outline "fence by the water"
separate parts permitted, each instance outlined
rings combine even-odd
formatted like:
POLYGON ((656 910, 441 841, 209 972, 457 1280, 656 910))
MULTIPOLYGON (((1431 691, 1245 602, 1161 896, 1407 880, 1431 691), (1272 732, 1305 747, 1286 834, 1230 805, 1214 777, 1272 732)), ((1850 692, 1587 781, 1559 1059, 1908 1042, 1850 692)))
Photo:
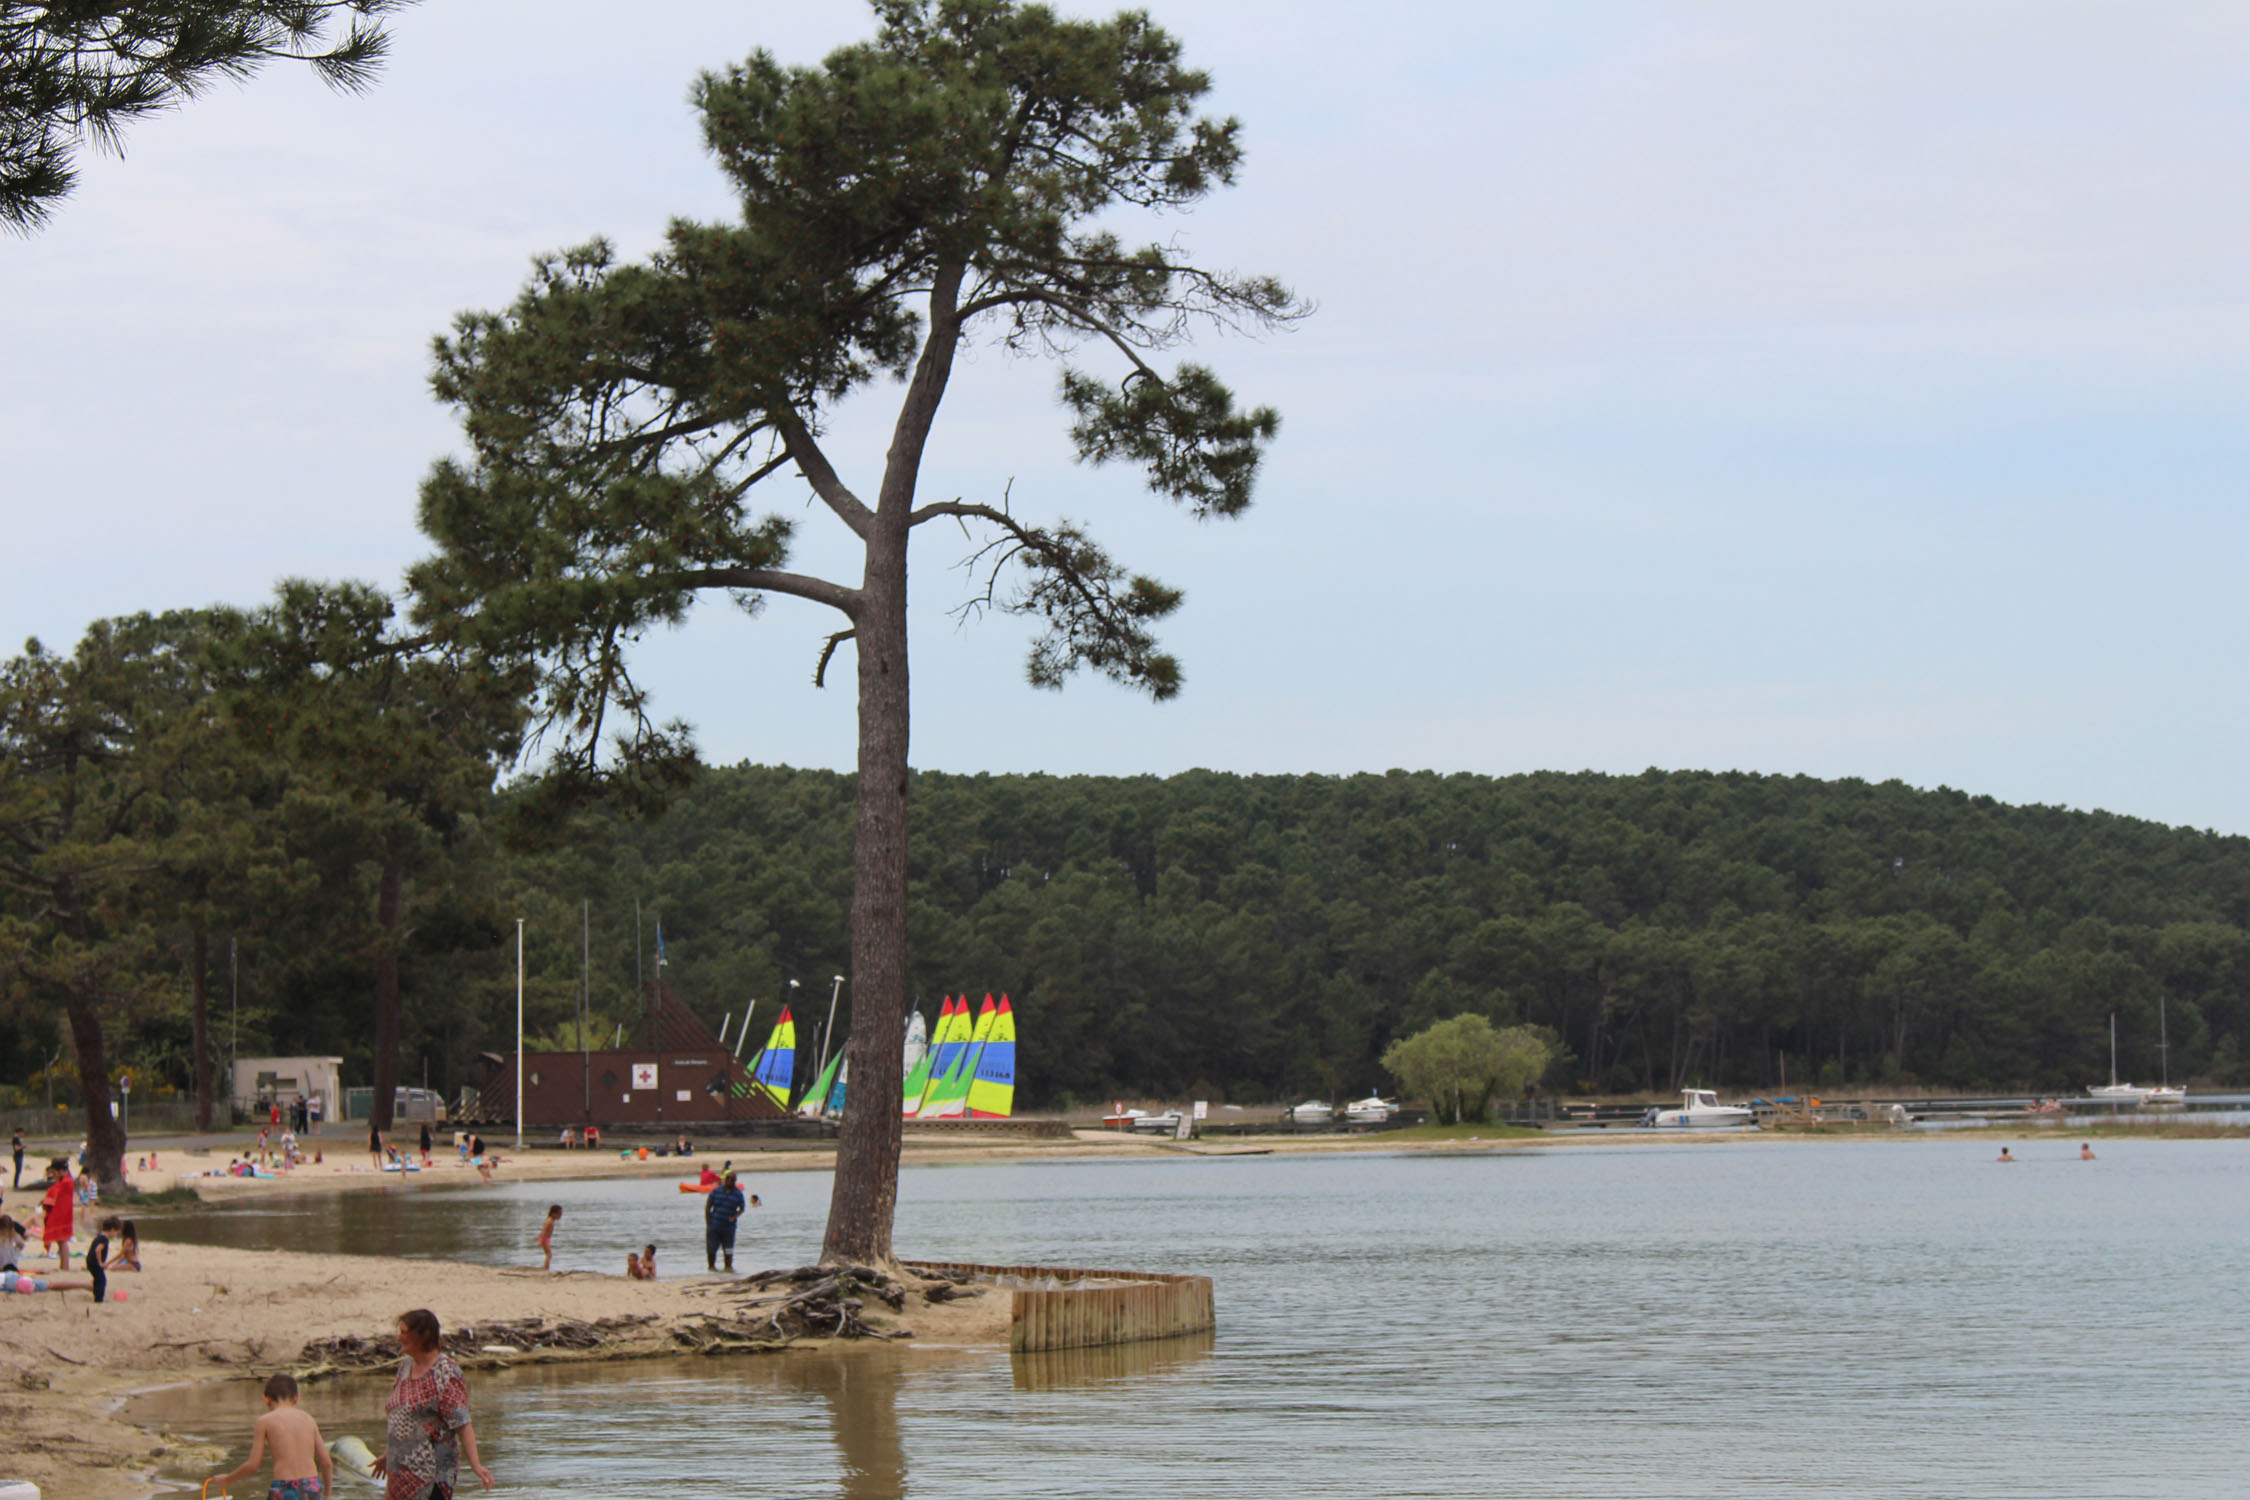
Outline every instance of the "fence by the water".
POLYGON ((1203 1332, 1216 1328, 1213 1286, 1211 1277, 1148 1272, 1025 1265, 1012 1266, 906 1261, 907 1269, 970 1277, 1010 1290, 1012 1299, 1010 1346, 1012 1352, 1033 1352, 1103 1346, 1203 1332))

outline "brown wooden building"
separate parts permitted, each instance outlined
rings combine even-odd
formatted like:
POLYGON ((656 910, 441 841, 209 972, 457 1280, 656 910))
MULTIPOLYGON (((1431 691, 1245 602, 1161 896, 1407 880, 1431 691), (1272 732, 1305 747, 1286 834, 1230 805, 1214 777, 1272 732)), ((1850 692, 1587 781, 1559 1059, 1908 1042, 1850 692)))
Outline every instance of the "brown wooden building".
MULTIPOLYGON (((531 1126, 674 1127, 787 1119, 787 1112, 754 1086, 744 1063, 736 1061, 709 1026, 691 1012, 662 977, 644 987, 644 1012, 632 1047, 581 1052, 527 1052, 523 1057, 524 1124, 531 1126)), ((515 1121, 516 1058, 512 1055, 483 1054, 488 1071, 474 1107, 475 1119, 495 1124, 515 1121)))

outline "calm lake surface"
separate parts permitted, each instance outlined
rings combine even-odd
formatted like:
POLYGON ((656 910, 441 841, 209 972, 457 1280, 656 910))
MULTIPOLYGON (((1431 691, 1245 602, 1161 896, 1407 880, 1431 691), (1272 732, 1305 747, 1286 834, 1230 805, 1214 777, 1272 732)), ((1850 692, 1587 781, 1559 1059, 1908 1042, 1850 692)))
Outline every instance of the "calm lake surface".
MULTIPOLYGON (((911 1168, 902 1179, 898 1243, 917 1256, 1204 1271, 1217 1279, 1216 1338, 1010 1361, 1006 1354, 906 1349, 473 1373, 479 1437, 505 1491, 566 1496, 1112 1496, 1937 1497, 2238 1493, 2250 1466, 2250 1145, 2225 1141, 2100 1141, 2098 1162, 2078 1162, 2076 1139, 2012 1143, 2022 1164, 1997 1166, 1990 1141, 1938 1140, 1573 1146, 1449 1156, 1254 1157, 911 1168)), ((700 1203, 660 1181, 357 1193, 222 1210, 150 1227, 152 1239, 382 1252, 523 1265, 547 1202, 565 1205, 556 1265, 621 1270, 624 1251, 654 1238, 665 1274, 700 1273, 700 1203)), ((753 1173, 767 1207, 747 1218, 738 1267, 797 1263, 816 1251, 829 1190, 826 1173, 753 1173)), ((243 1446, 256 1388, 237 1384, 151 1399, 140 1414, 243 1446)), ((329 1433, 378 1437, 384 1382, 314 1386, 307 1402, 329 1433)))

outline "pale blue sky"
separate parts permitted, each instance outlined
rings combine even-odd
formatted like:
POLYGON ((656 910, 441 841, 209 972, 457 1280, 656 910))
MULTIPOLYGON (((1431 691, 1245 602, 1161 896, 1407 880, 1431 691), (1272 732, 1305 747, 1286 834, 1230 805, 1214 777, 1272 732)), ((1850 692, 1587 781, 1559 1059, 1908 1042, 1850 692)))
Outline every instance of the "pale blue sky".
MULTIPOLYGON (((1019 622, 954 627, 959 533, 918 541, 915 763, 936 769, 1095 772, 1725 768, 1891 778, 2250 833, 2250 423, 2250 11, 2237 4, 1368 4, 1154 3, 1248 128, 1244 185, 1162 228, 1218 263, 1284 275, 1322 309, 1295 333, 1197 351, 1286 420, 1255 507, 1241 522, 1198 527, 1145 495, 1130 476, 1071 466, 1049 368, 986 352, 960 370, 927 476, 927 492, 994 498, 1011 479, 1022 511, 1088 520, 1122 557, 1188 590, 1168 637, 1189 672, 1183 698, 1158 707, 1095 680, 1049 695, 1023 686, 1019 622)), ((764 45, 803 61, 868 28, 859 4, 433 0, 399 19, 396 57, 373 95, 351 100, 279 71, 137 131, 36 239, 0 241, 0 515, 0 641, 68 640, 101 613, 262 596, 283 573, 394 581, 415 554, 414 487, 453 429, 425 392, 427 341, 456 310, 509 300, 532 254, 601 234, 643 252, 670 215, 727 211, 684 99, 692 75, 764 45)), ((785 599, 751 623, 715 607, 643 649, 659 712, 690 718, 710 759, 849 765, 852 695, 808 685, 823 614, 785 599)), ((865 483, 880 450, 889 389, 844 416, 833 451, 865 483)), ((803 562, 846 566, 824 514, 805 514, 803 562)))

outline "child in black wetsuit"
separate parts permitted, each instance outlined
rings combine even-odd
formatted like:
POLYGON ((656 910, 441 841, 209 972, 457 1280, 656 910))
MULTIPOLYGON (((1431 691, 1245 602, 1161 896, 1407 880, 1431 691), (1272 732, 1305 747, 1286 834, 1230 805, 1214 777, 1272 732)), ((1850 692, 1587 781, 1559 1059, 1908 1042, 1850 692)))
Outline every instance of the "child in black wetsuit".
POLYGON ((91 1279, 93 1300, 98 1304, 106 1300, 107 1271, 111 1242, 110 1235, 122 1229, 122 1221, 116 1216, 108 1216, 101 1221, 97 1233, 89 1244, 85 1257, 84 1266, 91 1279))

